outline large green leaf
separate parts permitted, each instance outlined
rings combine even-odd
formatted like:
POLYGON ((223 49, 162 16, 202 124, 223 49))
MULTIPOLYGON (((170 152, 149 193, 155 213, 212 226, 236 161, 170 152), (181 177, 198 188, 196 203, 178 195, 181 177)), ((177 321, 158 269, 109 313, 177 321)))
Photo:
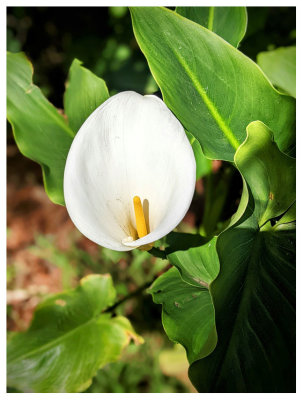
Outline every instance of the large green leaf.
POLYGON ((283 95, 276 91, 260 69, 255 63, 213 32, 167 9, 159 7, 132 7, 131 12, 134 32, 138 43, 148 61, 150 69, 162 92, 164 101, 190 133, 199 140, 204 154, 209 158, 233 161, 235 151, 244 140, 247 125, 254 120, 262 120, 275 134, 275 140, 282 151, 293 154, 295 140, 294 129, 295 103, 293 98, 283 95))
POLYGON ((64 97, 64 109, 67 116, 69 124, 73 131, 77 132, 83 123, 92 112, 109 97, 108 89, 104 81, 95 75, 89 70, 81 66, 82 62, 77 59, 75 59, 72 64, 69 71, 69 79, 67 83, 67 86, 64 97))
POLYGON ((242 175, 245 179, 242 200, 229 228, 218 237, 217 248, 220 261, 220 273, 210 287, 216 312, 216 325, 218 336, 217 348, 207 357, 192 364, 189 373, 191 379, 199 391, 210 392, 295 392, 295 232, 294 223, 287 223, 272 227, 271 220, 264 224, 267 219, 274 217, 288 209, 294 198, 293 188, 295 177, 292 165, 294 161, 280 152, 272 141, 271 132, 261 123, 257 121, 247 128, 248 138, 235 154, 235 161, 242 175), (276 186, 277 177, 281 180, 280 193, 276 186), (291 183, 284 187, 284 175, 291 183))
POLYGON ((296 49, 295 45, 290 47, 283 47, 270 51, 262 52, 258 54, 257 58, 257 62, 264 72, 268 77, 273 84, 286 93, 292 95, 290 96, 296 97, 296 49))
POLYGON ((150 289, 154 302, 162 304, 162 320, 164 329, 171 340, 182 344, 186 349, 189 362, 191 363, 207 355, 214 349, 217 339, 215 327, 215 317, 213 303, 209 291, 209 286, 218 274, 219 268, 219 262, 216 250, 216 238, 209 240, 197 235, 172 232, 168 236, 166 242, 168 246, 165 250, 168 260, 178 268, 172 268, 156 280, 150 289))
POLYGON ((131 337, 141 340, 134 332, 128 320, 123 317, 112 318, 108 313, 102 314, 102 311, 112 304, 116 295, 110 275, 89 275, 81 280, 80 286, 75 289, 58 294, 49 298, 39 305, 35 313, 31 326, 26 332, 17 334, 8 342, 7 362, 8 360, 7 375, 8 385, 26 392, 78 392, 86 389, 99 368, 110 362, 117 360, 123 349, 128 343, 131 337))
POLYGON ((33 69, 31 64, 23 53, 7 53, 7 117, 12 126, 15 139, 20 151, 27 157, 37 162, 41 165, 44 179, 45 189, 48 195, 53 202, 64 205, 63 188, 63 173, 67 154, 73 139, 74 134, 67 124, 64 118, 48 100, 44 96, 38 87, 34 85, 32 81, 33 69))
POLYGON ((245 34, 247 26, 247 14, 246 7, 177 7, 176 12, 181 15, 207 28, 223 38, 233 46, 237 47, 245 34))

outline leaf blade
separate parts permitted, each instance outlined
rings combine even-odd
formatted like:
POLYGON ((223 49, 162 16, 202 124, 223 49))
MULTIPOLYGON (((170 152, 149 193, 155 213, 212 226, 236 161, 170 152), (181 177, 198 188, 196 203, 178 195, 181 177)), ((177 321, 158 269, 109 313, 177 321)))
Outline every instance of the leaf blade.
POLYGON ((33 68, 23 53, 19 53, 13 54, 8 52, 7 57, 7 117, 13 129, 13 133, 17 144, 22 154, 40 164, 42 168, 44 183, 47 194, 54 203, 64 205, 63 186, 63 173, 67 154, 73 139, 74 133, 67 125, 63 117, 55 108, 52 104, 48 102, 38 87, 33 84, 32 80, 33 68))
POLYGON ((191 285, 195 285, 199 287, 208 287, 210 284, 216 277, 219 272, 219 261, 216 250, 216 242, 217 238, 207 239, 199 235, 188 234, 172 232, 167 237, 166 241, 169 246, 165 249, 169 262, 177 267, 184 281, 191 285))
POLYGON ((295 200, 295 188, 296 164, 295 159, 286 155, 279 150, 276 144, 273 140, 273 135, 266 125, 259 121, 254 121, 247 126, 247 137, 245 141, 239 148, 235 155, 235 163, 243 175, 246 181, 251 188, 257 212, 256 213, 260 227, 268 220, 283 214, 295 200))
POLYGON ((244 139, 246 126, 253 120, 261 120, 275 132, 275 140, 282 151, 292 154, 294 147, 294 116, 295 104, 292 98, 280 94, 276 91, 256 64, 222 39, 207 29, 167 9, 155 7, 133 8, 131 10, 134 33, 138 43, 149 64, 150 69, 162 92, 164 100, 187 130, 199 140, 204 154, 209 158, 233 161, 235 150, 244 139))
POLYGON ((176 7, 176 12, 181 15, 203 26, 219 35, 228 42, 235 47, 238 47, 246 32, 247 24, 247 16, 246 7, 176 7))
POLYGON ((135 333, 127 320, 121 317, 111 318, 109 314, 100 314, 100 312, 113 303, 116 295, 110 275, 91 275, 81 280, 79 287, 50 297, 40 304, 37 308, 31 325, 27 332, 16 334, 8 343, 8 384, 23 391, 46 392, 75 392, 83 390, 89 385, 93 376, 97 370, 110 361, 114 361, 119 357, 122 350, 127 344, 131 337, 141 340, 135 333))
POLYGON ((291 96, 296 97, 296 46, 291 46, 289 47, 281 47, 271 51, 262 52, 257 55, 257 63, 268 77, 273 84, 284 91, 291 96))
POLYGON ((92 112, 106 100, 109 98, 108 90, 104 80, 96 76, 89 70, 82 66, 82 62, 75 58, 69 70, 69 78, 64 96, 64 107, 70 126, 74 132, 77 132, 83 123, 92 112))
POLYGON ((295 314, 294 310, 295 298, 294 290, 295 274, 293 270, 294 258, 294 247, 288 243, 294 241, 294 231, 266 232, 255 233, 250 225, 253 221, 249 220, 236 227, 232 228, 223 235, 218 243, 218 250, 221 263, 221 273, 211 287, 216 313, 216 324, 219 341, 217 347, 211 355, 191 365, 189 375, 198 390, 204 392, 293 392, 295 388, 294 360, 295 356, 295 314), (236 244, 242 251, 231 252, 230 248, 236 244), (274 267, 278 263, 279 271, 274 267), (243 287, 240 282, 246 282, 243 287), (282 292, 277 292, 278 286, 282 292))
POLYGON ((155 280, 149 291, 153 297, 153 301, 158 304, 162 304, 162 320, 163 326, 170 340, 180 343, 186 348, 188 359, 191 363, 200 358, 205 356, 210 353, 216 345, 217 336, 216 336, 214 312, 213 304, 208 289, 191 285, 182 280, 177 268, 173 267, 155 280))

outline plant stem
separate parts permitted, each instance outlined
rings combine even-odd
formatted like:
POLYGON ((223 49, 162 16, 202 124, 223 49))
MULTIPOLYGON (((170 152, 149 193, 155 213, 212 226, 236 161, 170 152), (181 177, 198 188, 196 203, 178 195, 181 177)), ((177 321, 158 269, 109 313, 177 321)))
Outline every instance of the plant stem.
POLYGON ((139 287, 134 291, 130 293, 115 303, 111 306, 104 310, 103 313, 112 311, 120 305, 131 298, 136 296, 142 292, 152 284, 155 278, 153 280, 146 282, 146 283, 139 287))

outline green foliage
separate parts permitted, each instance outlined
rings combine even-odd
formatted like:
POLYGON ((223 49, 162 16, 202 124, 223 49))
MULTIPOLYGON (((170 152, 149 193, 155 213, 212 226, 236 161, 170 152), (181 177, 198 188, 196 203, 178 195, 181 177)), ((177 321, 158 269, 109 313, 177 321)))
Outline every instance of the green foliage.
POLYGON ((295 238, 294 223, 281 224, 277 230, 268 219, 284 212, 293 202, 295 177, 293 172, 294 160, 280 152, 272 141, 272 133, 261 123, 257 121, 247 128, 247 139, 235 154, 235 161, 245 181, 242 198, 238 211, 232 220, 230 227, 218 237, 217 246, 220 263, 220 274, 211 286, 211 291, 216 312, 216 325, 219 339, 217 347, 211 355, 193 364, 190 369, 190 377, 199 391, 214 392, 295 392, 294 358, 295 354, 295 252, 294 242, 295 238), (280 192, 277 188, 277 177, 281 180, 284 174, 287 176, 287 188, 280 184, 280 192))
MULTIPOLYGON (((113 278, 119 282, 115 291, 110 275, 92 275, 82 280, 79 287, 48 298, 37 308, 32 324, 26 332, 12 335, 8 343, 8 384, 16 390, 42 392, 107 392, 136 391, 146 376, 155 376, 155 383, 148 390, 158 392, 164 384, 155 357, 151 356, 146 366, 131 364, 132 357, 114 364, 131 338, 141 342, 127 319, 121 316, 113 317, 105 311, 114 303, 117 291, 130 299, 128 287, 145 288, 157 276, 149 291, 155 303, 162 305, 162 323, 168 339, 183 344, 190 364, 189 377, 200 392, 295 392, 295 161, 293 157, 295 146, 295 47, 282 47, 258 54, 257 64, 237 49, 240 41, 242 50, 261 27, 265 33, 266 11, 253 17, 245 38, 247 15, 245 7, 177 7, 175 12, 161 7, 131 7, 131 14, 134 33, 155 80, 149 74, 143 61, 133 62, 135 74, 131 75, 128 66, 132 64, 133 46, 121 42, 114 36, 108 39, 94 70, 116 77, 123 89, 132 82, 142 91, 153 92, 160 88, 164 101, 184 126, 193 149, 197 165, 197 179, 203 177, 203 217, 192 230, 206 236, 173 232, 166 237, 164 248, 153 249, 151 253, 164 259, 154 261, 149 253, 138 250, 126 253, 102 249, 95 258, 75 246, 63 253, 46 240, 41 257, 63 268, 63 286, 68 289, 74 276, 83 275, 86 266, 97 272, 113 269, 113 278), (231 191, 238 168, 243 181, 241 200, 236 213, 219 221, 231 191), (219 182, 213 178, 211 158, 229 161, 219 182), (173 265, 169 270, 158 276, 169 263, 173 265)), ((46 99, 32 81, 32 68, 24 53, 8 54, 8 119, 12 126, 16 142, 22 153, 41 165, 46 190, 51 200, 64 205, 62 184, 65 160, 74 135, 87 117, 109 96, 105 82, 83 67, 78 59, 74 59, 69 72, 69 79, 64 97, 65 118, 46 99)), ((126 7, 110 7, 108 17, 121 21, 128 16, 126 7)), ((116 315, 130 310, 133 306, 132 299, 115 307, 116 315)), ((11 31, 9 38, 12 48, 20 48, 20 42, 14 42, 11 31)), ((7 281, 13 281, 15 272, 12 267, 7 281)), ((123 32, 119 23, 114 23, 115 32, 123 32)), ((142 311, 142 320, 151 320, 142 311)), ((240 194, 232 200, 236 207, 240 194)), ((261 50, 256 43, 254 56, 261 50)), ((147 350, 135 348, 139 355, 147 350)), ((146 303, 140 299, 143 311, 146 303)))
POLYGON ((157 303, 162 305, 162 321, 164 329, 171 340, 175 342, 180 343, 184 346, 187 352, 187 356, 190 363, 209 354, 214 349, 216 344, 215 319, 213 303, 209 292, 206 286, 201 284, 191 285, 182 280, 177 268, 173 267, 157 279, 151 287, 150 292, 153 296, 153 300, 157 303))
POLYGON ((273 50, 259 53, 257 57, 257 61, 259 65, 264 72, 268 77, 272 83, 274 85, 279 89, 292 96, 296 98, 296 49, 295 45, 290 47, 283 47, 273 50))
POLYGON ((72 64, 69 71, 69 79, 67 83, 67 86, 64 97, 64 107, 68 120, 70 126, 75 133, 77 132, 83 123, 92 112, 109 97, 108 90, 104 81, 82 66, 79 60, 75 59, 72 64))
POLYGON ((296 202, 294 202, 291 206, 286 212, 279 220, 274 227, 274 229, 278 229, 280 225, 286 224, 296 221, 296 202))
POLYGON ((235 156, 235 163, 253 193, 254 203, 254 213, 258 221, 260 227, 265 224, 268 220, 283 214, 295 200, 295 170, 296 164, 295 159, 280 152, 276 144, 273 140, 273 134, 261 121, 256 121, 247 126, 247 138, 238 150, 235 156))
POLYGON ((92 377, 96 374, 97 370, 106 364, 118 359, 123 349, 132 337, 139 342, 143 339, 136 335, 127 319, 121 316, 113 318, 107 313, 101 313, 113 303, 116 295, 110 275, 90 275, 82 279, 79 287, 50 297, 41 303, 37 308, 30 328, 25 332, 14 335, 9 342, 7 355, 8 365, 7 373, 8 377, 8 385, 23 391, 46 392, 74 392, 84 390, 90 385, 92 377))
POLYGON ((245 35, 247 24, 247 16, 246 7, 177 7, 176 12, 181 15, 205 27, 214 32, 232 45, 237 47, 245 35))
MULTIPOLYGON (((170 360, 166 355, 167 352, 173 352, 170 345, 164 341, 163 335, 154 332, 151 334, 145 333, 144 338, 144 344, 137 346, 131 343, 125 350, 120 360, 114 363, 108 364, 96 373, 92 385, 85 391, 89 393, 138 393, 142 392, 147 393, 180 393, 187 392, 188 388, 177 379, 171 376, 166 376, 161 369, 162 360, 165 359, 166 363, 173 369, 176 363, 175 360, 170 360)), ((186 357, 181 359, 186 366, 187 362, 186 357)))
POLYGON ((216 237, 209 239, 203 238, 202 236, 189 234, 177 233, 171 232, 167 238, 167 244, 169 245, 165 250, 169 261, 178 268, 183 280, 191 285, 208 287, 208 286, 216 277, 219 271, 219 262, 216 250, 216 237))
POLYGON ((181 343, 186 349, 190 367, 190 378, 198 390, 204 392, 263 391, 267 392, 294 391, 295 319, 295 293, 294 246, 295 234, 293 221, 295 216, 295 160, 281 152, 273 140, 273 133, 261 121, 256 121, 247 126, 247 138, 235 153, 235 164, 242 175, 244 187, 240 205, 230 224, 229 228, 219 235, 216 248, 216 237, 210 241, 198 235, 191 235, 171 233, 168 237, 165 252, 169 261, 179 269, 173 268, 158 278, 152 286, 151 291, 155 302, 162 304, 162 320, 165 331, 171 340, 181 343), (282 215, 280 221, 273 226, 275 219, 282 215), (216 328, 219 340, 216 348, 216 328), (284 343, 283 351, 279 350, 284 343))
POLYGON ((45 187, 47 194, 54 203, 64 205, 63 186, 63 177, 66 158, 75 133, 92 111, 108 98, 108 91, 104 81, 96 76, 88 70, 81 66, 81 62, 75 59, 70 68, 69 80, 64 99, 65 112, 68 118, 68 124, 63 116, 46 99, 39 88, 32 83, 33 68, 23 53, 7 53, 7 67, 8 71, 7 82, 7 117, 12 126, 16 142, 21 152, 26 156, 39 163, 42 168, 45 187))
POLYGON ((239 221, 240 225, 232 227, 223 234, 218 244, 219 256, 221 260, 221 272, 211 288, 216 312, 216 325, 219 339, 217 347, 211 355, 193 364, 190 369, 190 378, 198 390, 204 392, 295 392, 295 386, 295 264, 294 229, 293 224, 286 224, 277 232, 269 227, 258 232, 251 219, 246 216, 239 221))
POLYGON ((7 117, 12 126, 15 139, 20 151, 27 157, 37 162, 41 165, 44 179, 45 189, 52 202, 64 205, 63 188, 63 173, 67 154, 73 139, 74 133, 68 126, 63 116, 59 114, 55 107, 48 102, 38 87, 34 85, 32 80, 33 70, 30 63, 23 53, 7 53, 7 117))
POLYGON ((138 43, 148 62, 152 73, 162 92, 164 101, 179 119, 186 129, 199 140, 204 154, 209 158, 233 161, 235 150, 244 141, 246 126, 254 120, 262 120, 275 134, 275 140, 282 151, 293 154, 294 146, 294 130, 295 104, 292 98, 279 94, 272 86, 256 64, 211 31, 190 21, 167 9, 156 7, 133 7, 131 11, 134 33, 138 43))
POLYGON ((215 317, 213 304, 209 291, 209 285, 216 277, 219 271, 219 262, 216 250, 216 238, 208 240, 198 235, 175 233, 170 233, 167 238, 168 247, 164 250, 168 260, 175 266, 158 278, 153 284, 150 290, 155 302, 163 305, 162 314, 163 327, 171 340, 182 344, 186 349, 189 362, 191 363, 209 354, 214 348, 216 344, 215 317))

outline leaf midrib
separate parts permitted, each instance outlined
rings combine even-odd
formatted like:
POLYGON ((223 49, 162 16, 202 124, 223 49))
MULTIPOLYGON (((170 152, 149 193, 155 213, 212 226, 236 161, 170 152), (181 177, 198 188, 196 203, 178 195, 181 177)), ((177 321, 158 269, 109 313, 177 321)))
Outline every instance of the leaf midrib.
POLYGON ((237 150, 240 145, 240 143, 221 115, 218 111, 215 105, 212 101, 207 95, 205 89, 196 77, 192 72, 190 68, 183 58, 179 56, 175 49, 171 48, 172 51, 179 62, 184 69, 187 75, 190 79, 192 81, 193 85, 202 99, 215 121, 226 138, 234 149, 237 150))
MULTIPOLYGON (((190 68, 184 59, 176 52, 174 48, 168 45, 176 58, 181 65, 192 82, 193 85, 211 114, 217 124, 230 144, 236 151, 240 144, 240 143, 226 122, 218 111, 215 105, 212 101, 207 95, 205 89, 196 77, 192 72, 190 68)), ((133 27, 135 36, 139 35, 134 23, 133 23, 133 27)), ((145 54, 139 40, 136 41, 144 54, 145 54)), ((160 88, 162 87, 159 84, 155 72, 153 75, 160 88)), ((170 10, 166 10, 168 11, 174 14, 174 12, 170 10)), ((154 69, 150 66, 151 72, 154 69)), ((177 13, 176 16, 181 17, 177 13)), ((163 93, 163 97, 165 100, 165 96, 163 93)), ((149 59, 146 57, 147 61, 149 59)))

